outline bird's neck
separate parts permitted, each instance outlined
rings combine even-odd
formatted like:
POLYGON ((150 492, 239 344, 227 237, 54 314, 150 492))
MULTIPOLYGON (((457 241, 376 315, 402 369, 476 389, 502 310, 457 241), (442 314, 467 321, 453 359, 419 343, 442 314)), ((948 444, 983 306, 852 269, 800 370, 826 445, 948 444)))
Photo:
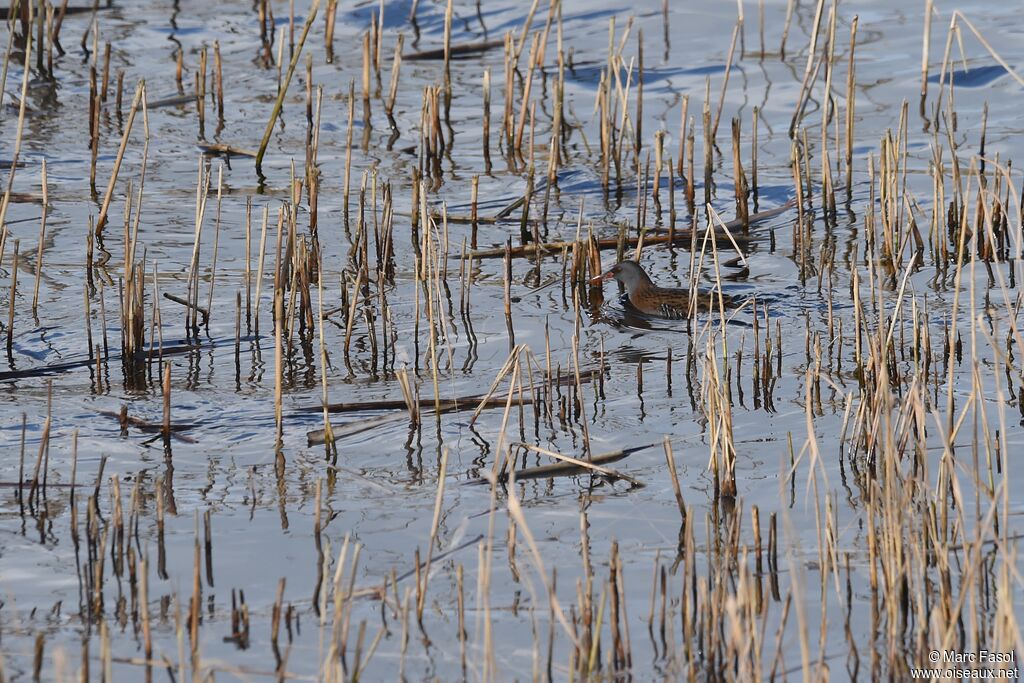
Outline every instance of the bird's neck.
POLYGON ((657 288, 647 275, 644 272, 626 286, 627 292, 630 297, 641 296, 653 292, 657 288))

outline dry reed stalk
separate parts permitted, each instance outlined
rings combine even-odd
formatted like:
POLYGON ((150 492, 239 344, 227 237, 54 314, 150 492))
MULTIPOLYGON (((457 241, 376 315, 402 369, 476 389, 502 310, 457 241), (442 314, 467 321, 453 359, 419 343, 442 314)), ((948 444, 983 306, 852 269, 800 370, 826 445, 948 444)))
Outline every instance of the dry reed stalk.
POLYGON ((578 648, 579 642, 563 611, 556 595, 547 577, 542 558, 536 543, 527 523, 517 496, 514 492, 514 487, 509 486, 508 508, 509 513, 522 533, 529 549, 538 575, 541 579, 546 589, 549 607, 555 615, 565 632, 565 636, 578 648))
POLYGON ((453 12, 453 5, 452 0, 447 0, 444 15, 443 42, 443 60, 444 88, 447 93, 451 94, 450 66, 451 48, 451 36, 453 12))
POLYGON ((323 406, 323 413, 325 441, 329 449, 333 444, 334 438, 328 415, 329 398, 328 391, 328 379, 327 375, 328 361, 324 331, 323 290, 323 264, 321 260, 317 265, 317 274, 318 306, 317 325, 319 329, 319 351, 321 382, 321 395, 323 406))
POLYGON ((346 152, 344 174, 343 203, 343 218, 346 231, 348 230, 349 222, 351 165, 353 134, 355 100, 354 87, 354 81, 350 81, 348 93, 348 122, 346 138, 346 152))
POLYGON ((331 64, 334 60, 334 35, 336 19, 336 15, 338 4, 338 0, 328 0, 325 12, 325 44, 327 56, 327 62, 331 64))
POLYGON ((205 170, 204 165, 200 162, 196 190, 195 227, 193 247, 187 281, 187 299, 183 301, 165 293, 166 298, 173 300, 186 306, 186 334, 193 334, 198 328, 195 315, 200 309, 198 304, 200 241, 205 214, 210 182, 210 174, 205 170))
MULTIPOLYGON (((266 238, 268 225, 269 211, 269 207, 264 207, 261 232, 257 270, 255 301, 255 323, 254 328, 257 335, 259 334, 259 314, 261 298, 261 290, 264 277, 264 261, 266 250, 266 238)), ((279 235, 282 229, 283 215, 283 209, 279 210, 277 231, 279 235)))
MULTIPOLYGON (((652 197, 657 213, 656 219, 660 224, 661 214, 660 187, 662 167, 665 162, 664 155, 664 137, 665 133, 662 129, 655 132, 655 154, 654 173, 652 197)), ((669 194, 673 194, 674 190, 670 183, 669 190, 669 194)))
POLYGON ((298 49, 293 52, 286 75, 281 85, 256 156, 256 167, 258 175, 262 175, 262 163, 274 126, 280 114, 284 98, 298 62, 307 36, 316 16, 321 0, 311 0, 311 5, 308 11, 299 41, 298 49))
MULTIPOLYGON (((0 259, 2 261, 7 234, 6 215, 10 202, 13 183, 22 145, 30 69, 24 68, 19 102, 17 130, 15 137, 7 183, 3 197, 0 201, 0 223, 3 227, 0 237, 0 259)), ((32 40, 31 32, 27 32, 25 40, 25 54, 29 54, 31 50, 32 40)), ((29 3, 29 18, 31 18, 31 3, 29 3)), ((11 54, 9 45, 7 60, 11 54)), ((6 59, 5 62, 5 75, 6 79, 6 59)))
POLYGON ((526 120, 527 108, 531 102, 531 92, 534 73, 536 69, 537 55, 540 43, 540 36, 535 34, 531 46, 527 66, 527 72, 518 116, 518 120, 513 139, 513 149, 518 157, 527 161, 528 165, 532 165, 534 158, 530 155, 524 159, 522 151, 522 143, 526 120))
POLYGON ((46 233, 46 224, 49 199, 46 159, 43 159, 41 167, 41 182, 43 199, 38 246, 36 257, 35 272, 35 279, 33 291, 32 309, 35 316, 38 309, 39 287, 42 273, 44 248, 46 233))
POLYGON ((517 45, 514 53, 513 68, 518 70, 518 65, 521 54, 525 45, 526 39, 530 31, 535 14, 540 0, 533 0, 522 27, 517 45))
POLYGON ((978 30, 970 20, 959 10, 954 10, 951 19, 951 31, 954 27, 958 27, 960 22, 964 23, 971 31, 986 50, 1020 85, 1024 85, 1024 80, 994 49, 989 42, 978 30))
POLYGON ((208 50, 205 46, 200 49, 198 70, 195 73, 195 99, 197 107, 197 113, 199 129, 198 135, 199 139, 205 139, 205 120, 207 84, 208 50))
POLYGON ((137 86, 133 101, 124 130, 111 175, 104 197, 99 214, 96 220, 95 228, 97 236, 101 234, 106 223, 109 206, 131 132, 135 116, 144 93, 144 84, 141 80, 137 86))
POLYGON ((845 139, 846 194, 849 200, 852 188, 853 149, 855 102, 856 95, 855 60, 856 41, 858 22, 856 14, 851 22, 850 35, 850 48, 847 75, 846 100, 845 139))
POLYGON ((165 440, 169 440, 171 433, 171 422, 170 418, 171 408, 171 386, 170 382, 171 370, 170 364, 164 364, 162 385, 163 411, 162 433, 165 440))
POLYGON ((934 4, 933 0, 926 0, 925 7, 921 65, 921 89, 920 93, 922 112, 927 93, 927 89, 929 65, 929 59, 931 35, 931 22, 934 9, 934 4))
POLYGON ((384 21, 384 14, 385 6, 384 2, 380 2, 376 18, 376 42, 374 46, 374 66, 377 82, 377 95, 379 98, 380 92, 380 77, 382 66, 382 52, 384 21))
POLYGON ((371 75, 371 36, 370 32, 363 33, 362 48, 362 90, 363 118, 364 124, 368 124, 371 118, 371 93, 370 89, 371 75))
POLYGON ((642 148, 642 129, 644 69, 643 62, 643 34, 642 29, 637 31, 637 76, 635 121, 634 140, 634 162, 638 170, 639 167, 639 161, 642 148))
POLYGON ((808 55, 795 110, 789 128, 790 137, 794 136, 806 105, 807 98, 819 71, 822 60, 817 58, 817 47, 821 26, 821 20, 823 13, 825 0, 817 0, 808 49, 808 55))
POLYGON ((223 127, 224 117, 224 99, 223 76, 223 68, 219 41, 214 41, 214 70, 215 88, 214 93, 216 97, 218 118, 218 128, 223 127))
POLYGON ((11 275, 11 283, 9 291, 8 318, 6 336, 6 346, 9 358, 11 357, 13 343, 15 311, 15 304, 17 296, 17 283, 19 268, 19 256, 20 240, 15 239, 11 275))
POLYGON ((430 535, 428 543, 427 554, 422 574, 422 583, 417 589, 418 596, 417 605, 417 620, 422 624, 427 588, 429 583, 431 563, 434 548, 436 544, 441 515, 441 510, 443 502, 448 458, 448 448, 443 448, 438 473, 436 497, 430 535))
POLYGON ((667 435, 663 442, 664 450, 671 480, 677 504, 680 514, 685 522, 686 516, 686 507, 679 482, 673 453, 671 443, 667 435))
POLYGON ((212 249, 210 272, 210 284, 208 292, 206 311, 208 315, 213 312, 213 302, 215 287, 220 230, 222 210, 223 186, 223 164, 218 167, 217 197, 215 221, 213 251, 212 249))
POLYGON ((740 147, 741 136, 739 119, 733 119, 732 126, 734 190, 737 217, 742 223, 745 232, 749 225, 749 211, 748 204, 750 191, 742 163, 740 147))
POLYGON ((823 51, 823 57, 825 61, 825 80, 824 85, 825 103, 822 108, 820 158, 821 156, 821 178, 822 208, 830 215, 835 215, 835 200, 832 185, 832 173, 830 161, 828 139, 828 124, 835 115, 832 94, 832 86, 835 56, 837 9, 834 2, 829 11, 828 24, 827 43, 823 51))
POLYGON ((275 415, 275 442, 279 462, 282 457, 281 450, 283 435, 283 410, 282 406, 283 384, 283 366, 282 329, 285 324, 284 316, 283 293, 275 288, 274 303, 275 359, 274 363, 275 385, 274 395, 275 415))
POLYGON ((109 90, 109 76, 110 56, 111 46, 109 41, 105 41, 104 45, 102 75, 102 84, 100 88, 100 102, 106 102, 109 90))
POLYGON ((678 161, 678 166, 676 170, 677 175, 681 178, 687 177, 684 165, 686 154, 687 126, 687 115, 689 107, 689 94, 685 94, 682 99, 682 103, 680 112, 678 161))
POLYGON ((395 103, 397 98, 400 71, 402 59, 402 50, 404 43, 404 35, 399 34, 396 44, 395 49, 390 77, 388 98, 385 103, 385 110, 392 128, 397 132, 397 125, 393 116, 395 103))
POLYGON ((8 40, 7 47, 5 51, 2 72, 0 72, 0 105, 3 105, 3 99, 6 94, 6 85, 12 51, 13 49, 16 32, 13 26, 13 16, 8 19, 8 40))
MULTIPOLYGON (((630 476, 592 461, 593 459, 588 453, 588 460, 581 460, 535 445, 524 443, 517 443, 512 445, 548 456, 563 463, 569 464, 586 471, 603 475, 610 478, 627 481, 634 486, 641 487, 645 485, 641 482, 630 476)), ((611 456, 617 458, 622 457, 623 452, 616 452, 611 456)), ((603 458, 600 462, 605 462, 612 458, 603 458)), ((516 479, 522 473, 516 473, 516 479)))
POLYGON ((713 124, 711 128, 710 136, 713 141, 716 137, 720 119, 723 108, 733 61, 738 34, 740 33, 742 25, 742 19, 734 26, 728 53, 725 73, 713 124))
POLYGON ((252 326, 253 303, 252 294, 252 270, 251 266, 252 256, 251 244, 252 232, 252 198, 247 196, 245 211, 245 236, 244 240, 245 248, 245 264, 243 272, 243 286, 245 293, 246 326, 247 331, 251 332, 252 326))

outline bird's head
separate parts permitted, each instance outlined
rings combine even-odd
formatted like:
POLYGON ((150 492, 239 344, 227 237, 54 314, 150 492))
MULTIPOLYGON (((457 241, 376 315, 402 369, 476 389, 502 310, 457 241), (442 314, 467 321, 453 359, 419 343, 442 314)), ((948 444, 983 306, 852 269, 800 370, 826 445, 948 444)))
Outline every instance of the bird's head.
POLYGON ((645 283, 649 283, 650 279, 646 273, 635 261, 629 260, 625 260, 616 264, 602 274, 590 280, 592 285, 600 286, 604 281, 611 280, 615 280, 621 283, 626 287, 627 291, 632 291, 637 287, 645 283))

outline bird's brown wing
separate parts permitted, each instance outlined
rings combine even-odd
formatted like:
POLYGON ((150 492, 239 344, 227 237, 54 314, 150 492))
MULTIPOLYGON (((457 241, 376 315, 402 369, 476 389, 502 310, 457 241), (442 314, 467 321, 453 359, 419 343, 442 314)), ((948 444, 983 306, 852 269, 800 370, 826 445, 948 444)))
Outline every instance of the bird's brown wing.
POLYGON ((657 288, 648 293, 647 307, 652 314, 669 319, 682 319, 688 317, 690 306, 690 299, 688 290, 679 289, 657 288))

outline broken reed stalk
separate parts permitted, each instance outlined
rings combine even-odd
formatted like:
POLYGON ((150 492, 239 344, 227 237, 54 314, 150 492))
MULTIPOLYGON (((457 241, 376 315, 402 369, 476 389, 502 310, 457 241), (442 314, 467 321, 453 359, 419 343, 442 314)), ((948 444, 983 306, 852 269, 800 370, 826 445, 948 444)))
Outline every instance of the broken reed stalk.
POLYGON ((255 162, 258 175, 262 176, 262 162, 275 124, 280 114, 284 98, 298 62, 300 58, 305 41, 315 19, 321 0, 312 0, 298 43, 298 49, 293 52, 291 60, 276 99, 257 153, 255 162))

